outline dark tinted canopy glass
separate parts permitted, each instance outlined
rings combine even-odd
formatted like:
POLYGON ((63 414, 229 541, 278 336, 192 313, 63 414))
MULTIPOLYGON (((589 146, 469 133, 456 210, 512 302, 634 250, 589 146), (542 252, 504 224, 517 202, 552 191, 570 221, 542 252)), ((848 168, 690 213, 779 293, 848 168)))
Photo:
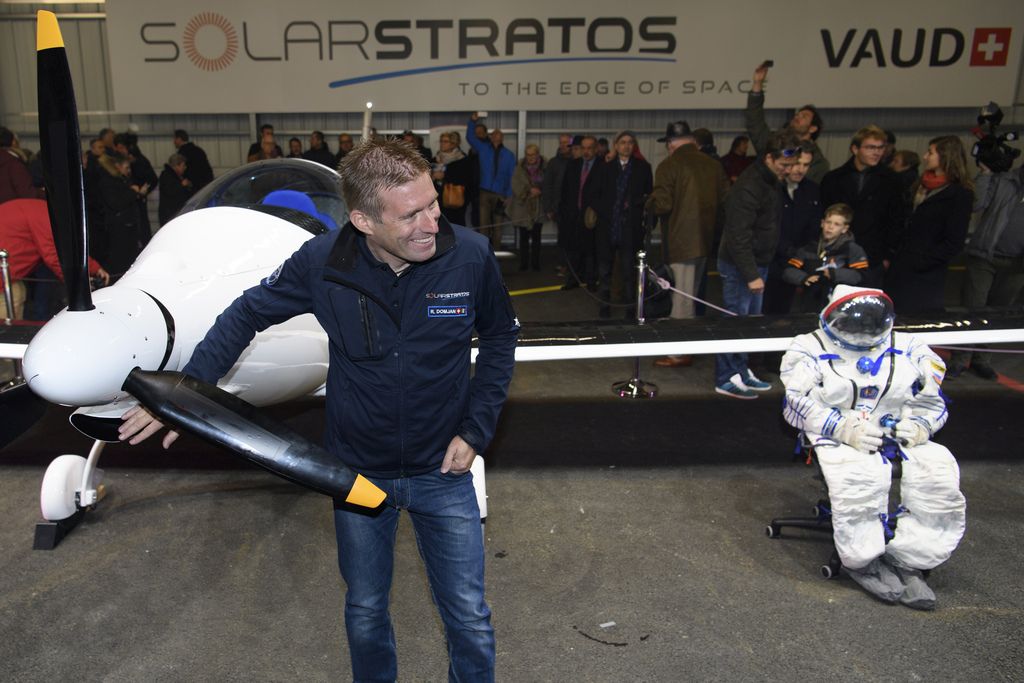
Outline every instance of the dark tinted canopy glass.
POLYGON ((275 159, 251 163, 233 170, 217 178, 191 198, 178 215, 203 208, 228 206, 253 209, 279 216, 315 233, 341 228, 348 220, 348 212, 340 193, 340 178, 336 172, 318 163, 299 159, 275 159))

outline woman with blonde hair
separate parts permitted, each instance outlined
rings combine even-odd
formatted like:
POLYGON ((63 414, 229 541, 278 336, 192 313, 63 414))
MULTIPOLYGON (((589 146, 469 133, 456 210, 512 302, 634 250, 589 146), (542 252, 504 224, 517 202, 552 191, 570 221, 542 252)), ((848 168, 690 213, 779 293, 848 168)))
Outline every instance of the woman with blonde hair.
POLYGON ((472 163, 460 148, 461 136, 453 130, 441 134, 439 140, 439 150, 433 159, 432 176, 438 195, 438 200, 443 214, 452 224, 465 225, 466 204, 471 194, 472 182, 472 163))
POLYGON ((927 313, 944 311, 945 279, 950 262, 964 249, 973 203, 973 184, 968 175, 965 149, 959 137, 950 135, 932 139, 922 161, 923 173, 911 190, 912 210, 902 235, 898 237, 895 251, 886 279, 886 290, 894 301, 897 313, 927 313))

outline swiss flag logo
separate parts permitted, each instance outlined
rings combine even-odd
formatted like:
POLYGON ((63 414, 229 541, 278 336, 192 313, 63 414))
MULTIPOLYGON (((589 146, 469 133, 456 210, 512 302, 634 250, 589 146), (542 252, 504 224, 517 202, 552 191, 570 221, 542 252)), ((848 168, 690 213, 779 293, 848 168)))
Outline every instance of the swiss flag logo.
POLYGON ((970 59, 970 66, 1006 66, 1012 29, 1008 28, 977 28, 974 32, 973 42, 970 59))

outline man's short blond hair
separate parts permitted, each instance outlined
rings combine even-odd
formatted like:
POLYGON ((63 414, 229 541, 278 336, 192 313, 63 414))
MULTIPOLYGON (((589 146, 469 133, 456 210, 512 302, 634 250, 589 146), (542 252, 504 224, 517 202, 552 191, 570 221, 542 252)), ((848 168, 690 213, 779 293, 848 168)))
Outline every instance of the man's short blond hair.
POLYGON ((387 191, 415 180, 422 175, 429 174, 431 166, 411 143, 398 139, 371 139, 360 143, 342 159, 338 169, 341 176, 341 192, 349 212, 360 211, 376 221, 381 220, 384 205, 383 196, 387 191))

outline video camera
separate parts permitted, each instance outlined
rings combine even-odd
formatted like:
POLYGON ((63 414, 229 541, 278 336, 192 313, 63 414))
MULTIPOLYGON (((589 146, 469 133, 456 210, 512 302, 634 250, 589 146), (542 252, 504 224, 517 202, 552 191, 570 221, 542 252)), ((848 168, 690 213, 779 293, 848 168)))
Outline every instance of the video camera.
POLYGON ((1010 170, 1015 159, 1021 154, 1021 150, 1010 147, 1007 143, 1021 139, 1019 133, 1015 131, 1006 132, 997 135, 996 131, 1003 118, 1003 113, 999 105, 994 102, 990 102, 980 109, 977 119, 979 125, 971 130, 978 140, 972 147, 971 154, 979 165, 983 164, 994 173, 1000 173, 1010 170))

